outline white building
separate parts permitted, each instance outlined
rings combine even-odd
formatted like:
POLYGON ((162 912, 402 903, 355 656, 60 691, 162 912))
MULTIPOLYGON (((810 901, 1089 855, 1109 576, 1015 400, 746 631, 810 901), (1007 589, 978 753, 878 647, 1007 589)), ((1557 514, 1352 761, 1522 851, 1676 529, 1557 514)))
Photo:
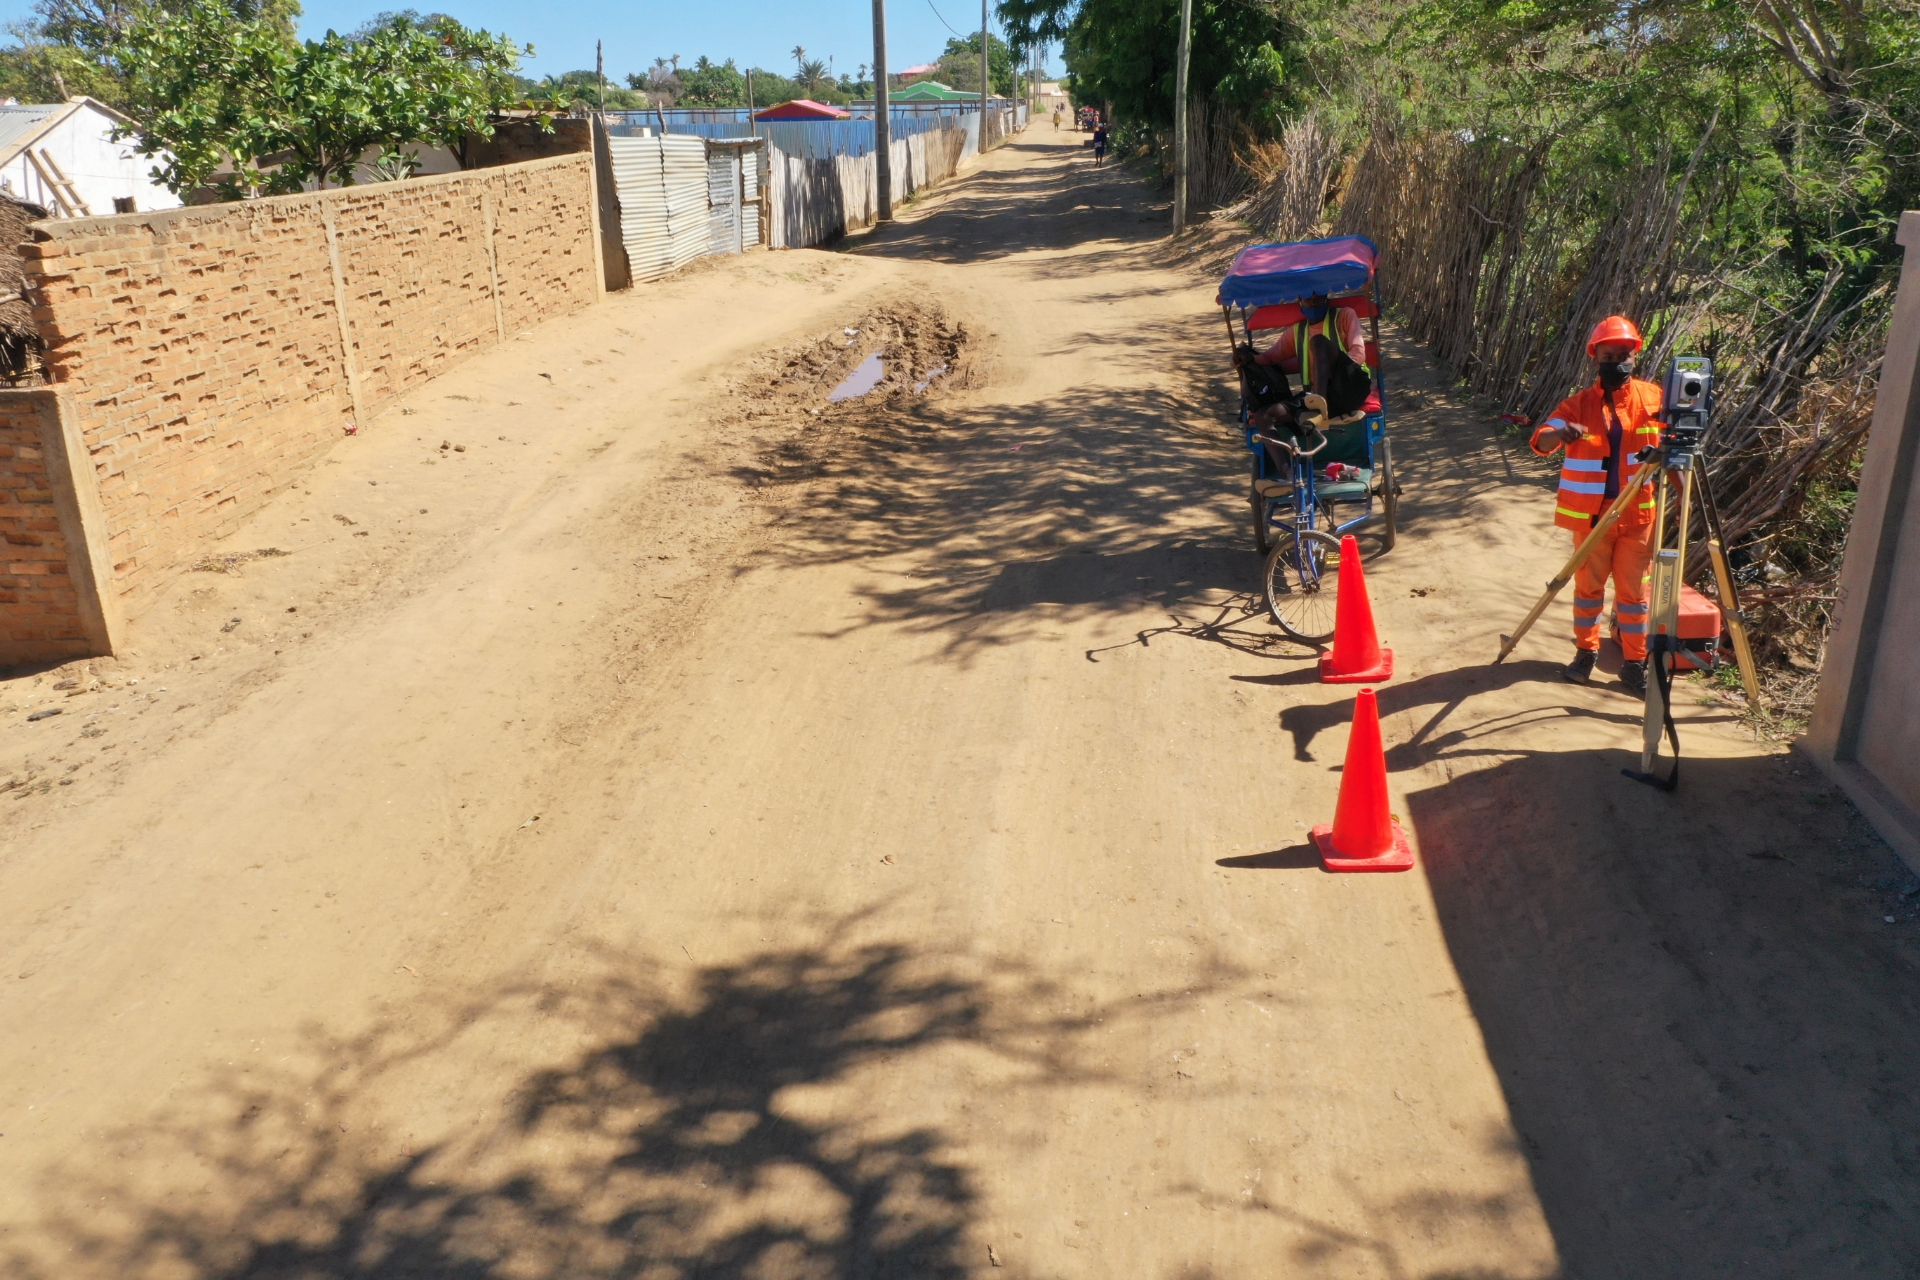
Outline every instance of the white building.
POLYGON ((142 212, 179 207, 183 201, 149 177, 156 160, 136 154, 131 139, 114 141, 113 129, 131 122, 110 107, 84 96, 62 104, 0 104, 0 191, 44 207, 55 217, 107 216, 118 212, 142 212))

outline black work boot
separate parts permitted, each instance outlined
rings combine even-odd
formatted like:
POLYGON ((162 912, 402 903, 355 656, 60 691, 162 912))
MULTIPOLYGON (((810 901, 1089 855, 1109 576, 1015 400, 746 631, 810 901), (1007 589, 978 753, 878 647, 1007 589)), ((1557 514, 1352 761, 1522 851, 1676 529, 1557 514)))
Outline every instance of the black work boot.
POLYGON ((1579 649, 1574 660, 1563 669, 1563 677, 1572 683, 1585 684, 1589 682, 1597 656, 1593 651, 1579 649))
POLYGON ((1620 669, 1620 680, 1624 688, 1635 697, 1644 699, 1646 692, 1646 660, 1624 661, 1620 669))

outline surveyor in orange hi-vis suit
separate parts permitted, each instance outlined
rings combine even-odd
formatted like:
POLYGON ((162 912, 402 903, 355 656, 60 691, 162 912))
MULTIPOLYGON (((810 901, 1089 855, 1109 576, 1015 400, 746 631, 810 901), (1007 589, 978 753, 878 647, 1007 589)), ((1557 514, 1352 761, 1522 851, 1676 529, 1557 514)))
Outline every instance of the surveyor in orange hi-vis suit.
MULTIPOLYGON (((1608 316, 1593 329, 1586 349, 1599 368, 1595 382, 1567 399, 1533 432, 1530 445, 1539 456, 1565 450, 1556 502, 1555 524, 1570 531, 1577 548, 1637 469, 1634 454, 1659 442, 1662 392, 1657 384, 1632 377, 1634 357, 1644 343, 1635 325, 1623 316, 1608 316)), ((1656 504, 1653 482, 1647 482, 1576 572, 1573 632, 1577 655, 1562 672, 1567 680, 1584 684, 1590 679, 1599 647, 1599 626, 1607 580, 1613 580, 1618 635, 1623 657, 1620 682, 1632 694, 1644 697, 1649 584, 1656 504)))

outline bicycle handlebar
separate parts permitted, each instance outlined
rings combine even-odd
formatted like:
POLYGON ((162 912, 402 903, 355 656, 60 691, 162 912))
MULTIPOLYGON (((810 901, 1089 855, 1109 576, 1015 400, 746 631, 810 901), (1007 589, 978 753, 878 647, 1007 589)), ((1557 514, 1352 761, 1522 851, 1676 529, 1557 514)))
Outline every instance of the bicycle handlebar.
POLYGON ((1256 429, 1253 433, 1254 438, 1262 442, 1279 446, 1300 457, 1311 457, 1330 443, 1328 439, 1323 433, 1315 432, 1320 442, 1310 449, 1302 449, 1296 441, 1285 440, 1264 434, 1256 429))

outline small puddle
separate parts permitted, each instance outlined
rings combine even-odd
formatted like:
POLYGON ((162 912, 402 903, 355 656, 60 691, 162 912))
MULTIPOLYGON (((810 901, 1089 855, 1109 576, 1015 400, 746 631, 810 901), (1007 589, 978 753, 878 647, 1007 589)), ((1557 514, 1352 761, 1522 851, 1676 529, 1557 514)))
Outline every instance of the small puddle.
POLYGON ((916 394, 924 393, 934 379, 942 375, 947 371, 945 365, 939 365, 929 370, 924 379, 916 382, 913 389, 916 394))
POLYGON ((865 395, 873 390, 884 377, 884 365, 879 351, 868 355, 828 397, 828 402, 836 402, 865 395))

